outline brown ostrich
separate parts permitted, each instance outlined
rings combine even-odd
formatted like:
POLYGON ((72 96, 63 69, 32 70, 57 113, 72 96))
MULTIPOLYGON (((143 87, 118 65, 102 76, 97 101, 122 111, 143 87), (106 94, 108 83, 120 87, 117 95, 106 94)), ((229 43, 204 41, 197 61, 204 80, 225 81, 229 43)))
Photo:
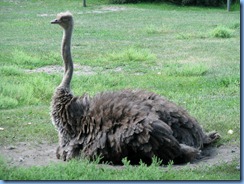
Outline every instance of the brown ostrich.
POLYGON ((166 164, 170 161, 177 163, 183 163, 192 161, 199 155, 204 146, 211 143, 220 137, 216 132, 205 133, 195 118, 191 117, 184 109, 169 101, 165 98, 154 93, 141 90, 125 90, 114 92, 102 92, 90 98, 86 93, 82 96, 74 96, 71 91, 70 84, 73 72, 73 65, 71 53, 71 41, 73 26, 73 17, 71 13, 67 12, 58 14, 56 19, 50 23, 60 25, 64 30, 61 49, 64 65, 64 75, 61 83, 56 89, 52 99, 51 110, 52 120, 58 131, 59 139, 59 144, 56 153, 58 159, 68 160, 78 156, 83 156, 92 160, 97 156, 101 156, 102 160, 114 164, 121 164, 122 159, 126 157, 133 164, 138 164, 141 160, 145 163, 150 164, 154 155, 159 158, 166 164))

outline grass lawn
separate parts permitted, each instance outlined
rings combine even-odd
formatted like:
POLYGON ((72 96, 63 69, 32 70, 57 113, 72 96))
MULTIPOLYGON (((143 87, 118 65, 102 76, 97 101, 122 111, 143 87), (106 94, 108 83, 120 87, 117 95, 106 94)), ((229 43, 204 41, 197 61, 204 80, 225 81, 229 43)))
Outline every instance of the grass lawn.
MULTIPOLYGON (((76 69, 72 82, 73 94, 80 95, 86 92, 92 95, 101 91, 135 88, 146 89, 162 95, 187 109, 193 116, 197 118, 206 131, 217 130, 222 136, 216 145, 240 145, 240 11, 237 6, 232 12, 227 12, 225 7, 219 8, 181 7, 168 4, 147 4, 113 5, 108 4, 106 0, 96 0, 87 1, 88 7, 83 8, 81 0, 68 1, 64 0, 5 0, 0 2, 0 44, 0 146, 13 145, 19 142, 41 142, 58 143, 57 133, 50 120, 49 109, 52 93, 62 78, 62 73, 52 72, 38 72, 41 67, 46 71, 51 67, 61 67, 60 47, 62 35, 62 29, 57 26, 50 25, 50 21, 55 18, 57 13, 68 10, 74 14, 75 25, 72 43, 73 61, 84 70, 76 69), (226 133, 231 129, 233 134, 226 133), (26 126, 30 121, 32 126, 26 126)), ((224 163, 210 167, 196 168, 186 167, 177 171, 170 165, 163 171, 156 160, 149 168, 142 163, 139 167, 131 167, 125 159, 123 169, 113 169, 109 167, 98 167, 96 162, 90 163, 85 160, 75 160, 68 163, 54 164, 46 166, 37 166, 25 168, 9 167, 1 156, 0 161, 0 179, 5 180, 71 179, 78 180, 167 180, 240 180, 240 172, 235 168, 238 163, 224 163)))

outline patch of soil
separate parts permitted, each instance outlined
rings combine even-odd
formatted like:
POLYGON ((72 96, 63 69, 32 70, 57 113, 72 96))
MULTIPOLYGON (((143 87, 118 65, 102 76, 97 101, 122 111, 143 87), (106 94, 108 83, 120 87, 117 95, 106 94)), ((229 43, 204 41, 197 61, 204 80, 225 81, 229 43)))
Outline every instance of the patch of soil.
MULTIPOLYGON (((83 65, 78 64, 74 64, 74 75, 78 76, 83 75, 94 75, 98 73, 98 71, 103 72, 105 73, 109 71, 112 72, 123 72, 123 68, 119 67, 112 69, 104 69, 101 67, 94 67, 83 65)), ((55 65, 49 65, 47 66, 46 66, 34 69, 25 69, 24 71, 28 73, 39 73, 56 74, 61 74, 64 72, 64 68, 63 66, 55 65)), ((138 74, 140 73, 135 73, 138 74)))
POLYGON ((94 10, 90 11, 86 11, 77 13, 78 14, 88 14, 86 13, 99 14, 113 12, 117 12, 126 10, 128 9, 124 7, 114 6, 104 6, 99 9, 94 10))
POLYGON ((0 146, 0 154, 4 156, 5 159, 6 157, 6 161, 9 166, 44 166, 49 164, 53 162, 62 162, 56 158, 56 153, 55 155, 57 144, 39 143, 40 144, 35 143, 31 143, 21 142, 15 145, 4 146, 0 146))
MULTIPOLYGON (((34 69, 26 69, 25 72, 30 73, 43 73, 52 74, 63 73, 64 69, 63 66, 55 65, 48 65, 50 66, 46 66, 34 69)), ((89 66, 82 65, 76 64, 74 64, 75 71, 74 72, 75 75, 94 75, 96 73, 94 68, 93 68, 89 66)))
POLYGON ((240 147, 239 147, 235 145, 222 145, 219 147, 218 148, 209 146, 210 147, 205 147, 203 151, 202 150, 202 155, 203 155, 201 159, 195 161, 190 164, 180 165, 177 166, 177 165, 174 167, 179 167, 187 165, 191 167, 193 167, 205 165, 210 166, 217 165, 223 163, 230 163, 234 161, 236 161, 239 163, 236 167, 237 170, 240 170, 240 152, 240 147))
MULTIPOLYGON (((26 167, 31 166, 43 166, 52 163, 64 162, 57 159, 55 154, 56 150, 57 144, 39 143, 31 143, 21 142, 13 146, 9 145, 10 146, 0 146, 0 154, 4 156, 8 165, 11 166, 22 166, 26 167)), ((190 164, 180 165, 174 165, 173 167, 177 168, 181 168, 187 165, 188 166, 193 167, 205 165, 211 166, 212 165, 217 165, 221 163, 230 163, 237 160, 240 164, 240 148, 237 146, 223 145, 218 148, 210 147, 206 148, 203 152, 204 158, 203 158, 190 164)), ((123 166, 111 166, 105 165, 113 168, 123 168, 123 166)), ((236 165, 236 169, 240 170, 240 165, 236 165)))
MULTIPOLYGON (((79 14, 100 14, 114 12, 124 11, 128 9, 128 8, 123 7, 119 6, 103 6, 99 8, 94 10, 88 11, 83 11, 76 13, 79 14)), ((54 17, 57 15, 55 14, 51 14, 43 13, 41 14, 37 14, 38 17, 54 17)))

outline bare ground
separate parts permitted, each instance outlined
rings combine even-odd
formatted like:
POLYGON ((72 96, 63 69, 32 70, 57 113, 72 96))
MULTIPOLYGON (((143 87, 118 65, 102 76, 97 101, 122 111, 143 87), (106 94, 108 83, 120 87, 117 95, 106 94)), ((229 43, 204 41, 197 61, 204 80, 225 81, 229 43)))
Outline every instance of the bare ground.
MULTIPOLYGON (((119 67, 112 69, 104 69, 101 67, 93 67, 85 65, 75 64, 74 63, 75 72, 74 70, 74 75, 78 76, 83 75, 89 76, 90 75, 94 75, 98 73, 99 70, 101 74, 102 73, 105 73, 109 71, 112 72, 122 72, 123 70, 123 69, 119 67)), ((50 65, 46 66, 34 69, 25 69, 24 72, 31 73, 39 73, 56 74, 62 74, 64 70, 63 66, 55 65, 50 65)))
MULTIPOLYGON (((7 164, 10 166, 22 166, 26 167, 31 166, 43 166, 47 165, 51 163, 57 163, 62 161, 57 159, 55 153, 56 148, 58 144, 40 143, 33 143, 21 142, 13 146, 9 145, 0 147, 0 153, 6 160, 7 164)), ((209 147, 204 150, 203 153, 205 157, 197 161, 190 164, 180 165, 176 165, 172 167, 178 168, 182 168, 186 166, 195 167, 205 165, 211 166, 212 165, 217 165, 221 163, 230 163, 237 160, 240 164, 240 148, 238 146, 228 145, 223 145, 217 148, 209 147)), ((236 169, 240 170, 240 165, 241 164, 236 165, 236 169)), ((118 166, 114 168, 120 168, 124 166, 118 166)), ((113 167, 112 165, 107 167, 113 167)))
MULTIPOLYGON (((50 65, 46 66, 30 70, 30 69, 23 70, 26 72, 29 73, 41 73, 54 74, 63 73, 64 69, 63 66, 55 65, 50 65)), ((89 66, 82 65, 76 64, 74 64, 75 71, 74 72, 75 75, 92 75, 96 74, 96 73, 95 69, 89 66)))
MULTIPOLYGON (((89 10, 81 11, 77 12, 77 14, 101 14, 105 13, 118 12, 127 10, 130 8, 127 8, 119 6, 102 6, 98 7, 98 8, 94 10, 90 10, 89 12, 89 10)), ((57 15, 55 14, 51 14, 44 13, 40 14, 37 14, 37 16, 42 17, 53 17, 57 15)), ((131 7, 130 9, 132 9, 131 7)))

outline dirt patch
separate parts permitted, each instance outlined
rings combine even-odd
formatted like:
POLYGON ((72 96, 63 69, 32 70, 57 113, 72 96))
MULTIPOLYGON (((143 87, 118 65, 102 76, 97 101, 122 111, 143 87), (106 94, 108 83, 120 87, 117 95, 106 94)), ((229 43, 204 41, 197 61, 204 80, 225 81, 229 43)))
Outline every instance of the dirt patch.
POLYGON ((42 17, 55 17, 57 15, 55 14, 48 14, 45 13, 41 14, 37 14, 37 16, 42 17))
POLYGON ((6 157, 6 161, 9 166, 42 166, 47 165, 53 162, 62 162, 56 158, 56 153, 55 155, 57 144, 39 143, 40 144, 34 143, 30 143, 20 142, 20 143, 10 146, 1 146, 0 149, 0 154, 4 156, 5 159, 6 157))
MULTIPOLYGON (((39 67, 41 68, 31 69, 32 70, 28 69, 24 70, 25 72, 30 73, 41 73, 54 74, 63 73, 64 69, 63 66, 55 65, 48 65, 50 66, 39 67)), ((76 64, 74 64, 75 71, 74 72, 75 75, 92 75, 96 74, 96 73, 95 69, 89 66, 82 65, 76 64)))
MULTIPOLYGON (((62 161, 57 159, 55 153, 57 144, 40 143, 29 143, 21 142, 13 146, 9 145, 10 146, 0 146, 0 154, 4 156, 9 166, 26 166, 24 167, 33 166, 42 166, 47 165, 51 163, 57 163, 62 161)), ((195 167, 205 165, 211 166, 212 165, 217 165, 221 163, 230 163, 237 160, 240 164, 240 148, 237 146, 224 145, 217 148, 209 147, 204 150, 203 153, 205 157, 193 163, 184 165, 178 165, 172 166, 176 168, 181 168, 186 166, 195 167)), ((106 165, 106 167, 123 168, 123 166, 110 166, 106 165)), ((240 170, 240 165, 236 165, 236 169, 240 170)))
MULTIPOLYGON (((88 11, 90 10, 81 11, 76 13, 72 13, 75 15, 76 14, 80 15, 78 14, 100 14, 114 12, 118 12, 127 10, 128 8, 120 6, 103 6, 96 9, 88 11)), ((57 14, 53 14, 41 13, 42 14, 37 14, 38 17, 55 17, 56 15, 57 14)))
POLYGON ((110 11, 114 12, 119 11, 123 11, 127 9, 128 8, 123 7, 113 6, 107 6, 100 8, 104 11, 110 11))
POLYGON ((78 12, 77 14, 90 14, 88 13, 95 14, 99 14, 106 13, 115 12, 124 11, 128 9, 124 7, 114 6, 104 6, 100 8, 95 10, 87 11, 78 12))
MULTIPOLYGON (((217 165, 223 163, 230 163, 234 161, 238 161, 236 162, 240 163, 240 147, 236 146, 228 145, 223 145, 217 148, 215 147, 210 147, 210 146, 204 149, 202 152, 203 157, 200 159, 196 161, 191 164, 186 164, 189 165, 191 167, 195 167, 199 165, 205 165, 210 166, 217 165)), ((236 166, 237 171, 238 170, 240 170, 240 164, 236 166)), ((180 167, 185 166, 183 165, 181 166, 174 166, 176 167, 180 167)))
MULTIPOLYGON (((83 65, 78 64, 74 64, 74 75, 78 76, 83 75, 94 75, 99 73, 116 72, 123 72, 123 68, 119 67, 112 69, 108 69, 100 67, 94 67, 83 65)), ((56 74, 63 74, 64 70, 64 68, 63 66, 55 65, 48 65, 50 66, 46 66, 34 69, 25 69, 24 72, 31 73, 39 73, 56 74)))

